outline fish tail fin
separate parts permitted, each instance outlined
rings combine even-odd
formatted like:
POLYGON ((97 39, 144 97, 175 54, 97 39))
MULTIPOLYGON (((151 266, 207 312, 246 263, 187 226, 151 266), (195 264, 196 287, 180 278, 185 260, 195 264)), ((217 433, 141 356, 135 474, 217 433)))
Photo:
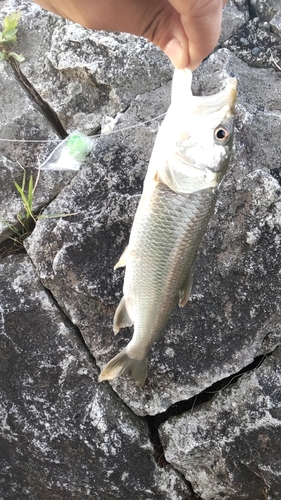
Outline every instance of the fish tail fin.
POLYGON ((129 356, 127 346, 117 355, 109 361, 103 369, 99 377, 99 382, 106 380, 111 380, 118 377, 124 373, 129 372, 134 380, 140 383, 142 388, 145 382, 147 373, 147 358, 141 359, 140 360, 131 358, 129 356))

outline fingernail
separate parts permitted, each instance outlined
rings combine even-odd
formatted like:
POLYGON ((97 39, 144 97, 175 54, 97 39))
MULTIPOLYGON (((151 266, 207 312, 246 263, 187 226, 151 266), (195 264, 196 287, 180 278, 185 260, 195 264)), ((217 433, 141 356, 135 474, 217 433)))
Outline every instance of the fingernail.
POLYGON ((176 68, 180 68, 182 63, 183 53, 183 47, 181 43, 175 38, 174 38, 167 44, 164 50, 165 54, 168 56, 172 63, 176 68))

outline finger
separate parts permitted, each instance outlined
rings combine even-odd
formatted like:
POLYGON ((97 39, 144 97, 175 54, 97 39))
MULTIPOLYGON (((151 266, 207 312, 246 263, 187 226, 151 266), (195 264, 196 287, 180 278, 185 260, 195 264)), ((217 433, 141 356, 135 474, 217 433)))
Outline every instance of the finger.
POLYGON ((163 49, 171 59, 170 51, 175 49, 176 46, 173 40, 177 40, 177 45, 181 47, 181 51, 178 47, 175 66, 181 68, 188 67, 193 70, 199 65, 204 58, 208 56, 215 47, 219 39, 221 27, 223 0, 170 0, 170 3, 179 11, 182 28, 175 26, 171 44, 163 49))

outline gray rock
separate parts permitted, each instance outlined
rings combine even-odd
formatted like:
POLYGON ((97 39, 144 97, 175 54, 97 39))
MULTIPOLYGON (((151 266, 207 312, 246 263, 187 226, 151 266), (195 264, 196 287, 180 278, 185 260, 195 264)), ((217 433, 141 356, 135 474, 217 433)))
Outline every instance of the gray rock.
POLYGON ((89 135, 94 133, 99 129, 103 115, 115 116, 119 111, 126 109, 135 96, 156 88, 172 77, 172 67, 167 57, 156 47, 142 38, 127 34, 87 30, 76 24, 66 21, 48 13, 32 2, 10 0, 6 8, 7 11, 21 10, 22 14, 18 38, 18 50, 24 54, 26 61, 21 64, 22 71, 43 99, 54 109, 63 125, 68 132, 78 128, 89 135))
MULTIPOLYGON (((17 182, 21 187, 23 178, 23 167, 26 171, 27 183, 32 174, 34 182, 38 172, 37 167, 60 140, 53 130, 50 124, 24 90, 15 77, 11 67, 7 62, 0 61, 0 88, 1 102, 0 125, 0 183, 1 187, 0 210, 0 242, 6 239, 11 232, 7 225, 13 226, 18 225, 17 214, 24 216, 25 212, 21 198, 15 187, 14 182, 17 182), (37 142, 12 142, 14 141, 39 141, 37 142)), ((71 179, 74 175, 68 172, 64 174, 43 172, 34 195, 34 204, 33 208, 35 213, 50 202, 71 179)))
POLYGON ((244 46, 248 46, 249 45, 249 41, 245 38, 242 37, 240 40, 240 41, 244 46))
MULTIPOLYGON (((219 202, 200 250, 196 266, 192 296, 186 308, 175 311, 162 337, 153 347, 150 358, 147 383, 143 390, 127 378, 112 381, 112 385, 121 398, 138 414, 154 414, 164 410, 174 402, 189 398, 215 382, 239 370, 251 362, 254 357, 275 347, 280 341, 280 319, 277 314, 280 304, 280 266, 278 257, 280 245, 280 198, 279 171, 276 163, 279 156, 276 132, 280 127, 280 86, 275 85, 279 78, 273 70, 251 69, 225 49, 210 58, 194 76, 194 92, 211 93, 219 89, 226 75, 233 74, 238 77, 239 85, 236 149, 230 171, 225 181, 219 202), (266 336, 268 340, 267 345, 262 344, 266 336), (271 330, 266 329, 270 322, 271 330)), ((73 323, 78 326, 89 348, 100 367, 122 348, 132 336, 126 329, 114 339, 111 326, 114 311, 122 295, 123 271, 113 273, 112 268, 127 244, 132 221, 155 134, 154 121, 126 132, 102 139, 98 142, 90 165, 84 166, 77 176, 48 209, 54 212, 69 211, 80 212, 79 216, 64 220, 40 221, 26 245, 27 250, 37 268, 43 282, 52 292, 73 323)), ((153 117, 168 105, 161 89, 135 100, 126 114, 125 124, 153 117)))
MULTIPOLYGON (((250 66, 263 68, 276 66, 271 58, 273 53, 275 61, 280 67, 280 59, 281 55, 280 50, 281 45, 280 38, 280 24, 281 2, 273 0, 268 1, 258 0, 252 0, 246 3, 247 4, 235 1, 234 6, 229 5, 228 10, 236 9, 240 16, 245 15, 245 21, 231 31, 229 37, 221 37, 220 45, 229 49, 250 66), (247 13, 251 15, 249 20, 247 13)), ((225 21, 225 25, 230 31, 232 24, 231 16, 236 19, 234 12, 225 21)), ((228 13, 226 7, 224 12, 228 13)))
POLYGON ((280 409, 281 393, 281 352, 280 347, 256 370, 243 376, 237 383, 215 395, 212 401, 196 408, 190 412, 171 419, 164 423, 160 430, 160 434, 164 447, 166 459, 183 474, 192 484, 195 492, 204 500, 223 499, 233 500, 242 499, 253 500, 276 499, 280 498, 281 488, 280 478, 281 472, 281 442, 280 438, 281 426, 281 413, 280 409))
POLYGON ((240 2, 243 3, 238 8, 234 0, 229 0, 223 10, 222 27, 220 36, 219 43, 223 43, 230 38, 237 32, 240 27, 248 21, 249 17, 249 13, 248 8, 245 1, 240 2))
POLYGON ((252 14, 258 16, 261 20, 266 21, 268 21, 272 19, 274 15, 281 12, 281 1, 279 0, 250 0, 249 4, 252 14))
POLYGON ((191 498, 189 489, 177 473, 168 466, 164 469, 159 468, 152 459, 153 452, 145 423, 134 415, 119 399, 107 385, 97 385, 97 370, 76 329, 71 325, 39 282, 29 258, 25 256, 14 256, 0 261, 0 368, 1 372, 0 419, 1 450, 0 457, 1 470, 0 497, 6 500, 31 499, 101 499, 185 500, 191 498))
POLYGON ((280 13, 279 13, 272 18, 270 22, 270 25, 273 31, 280 37, 281 35, 281 7, 280 9, 280 13))
MULTIPOLYGON (((64 212, 75 205, 79 215, 66 220, 58 220, 40 221, 31 239, 26 242, 26 246, 36 265, 44 284, 51 289, 60 304, 83 333, 90 349, 94 351, 100 366, 117 346, 113 344, 112 321, 114 310, 122 294, 123 272, 113 273, 113 267, 127 243, 131 226, 156 132, 159 122, 153 120, 148 123, 140 124, 145 120, 152 119, 167 109, 167 101, 170 97, 170 87, 137 98, 125 115, 119 128, 126 128, 139 122, 140 126, 120 133, 102 137, 96 144, 93 158, 88 160, 66 190, 49 207, 47 211, 53 212, 64 206, 64 212), (42 229, 45 233, 48 243, 42 248, 37 239, 42 229), (64 298, 61 302, 61 284, 65 291, 64 298), (39 246, 43 251, 40 258, 37 252, 39 246), (65 235, 69 240, 65 247, 65 235), (65 266, 65 257, 70 265, 65 266), (79 270, 75 269, 77 263, 79 270)), ((131 383, 131 390, 135 399, 139 398, 139 389, 131 383)), ((122 334, 118 340, 122 342, 122 334)))
POLYGON ((259 56, 261 53, 263 49, 260 47, 254 47, 252 50, 253 57, 254 56, 259 56))

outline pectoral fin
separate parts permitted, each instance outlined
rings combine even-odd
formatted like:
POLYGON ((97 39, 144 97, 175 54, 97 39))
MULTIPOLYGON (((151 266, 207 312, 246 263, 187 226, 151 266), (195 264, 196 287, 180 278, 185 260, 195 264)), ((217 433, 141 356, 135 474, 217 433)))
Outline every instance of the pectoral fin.
POLYGON ((113 330, 116 335, 118 333, 120 328, 123 328, 128 327, 133 325, 133 322, 130 317, 127 311, 125 299, 124 295, 117 308, 114 316, 113 325, 113 330))
POLYGON ((184 307, 188 301, 189 299, 192 287, 193 279, 193 273, 194 265, 193 265, 184 282, 182 287, 179 291, 179 305, 180 307, 184 307))
POLYGON ((128 246, 127 246, 121 256, 119 260, 115 266, 114 265, 114 270, 115 270, 120 267, 125 267, 126 265, 126 257, 128 246))

